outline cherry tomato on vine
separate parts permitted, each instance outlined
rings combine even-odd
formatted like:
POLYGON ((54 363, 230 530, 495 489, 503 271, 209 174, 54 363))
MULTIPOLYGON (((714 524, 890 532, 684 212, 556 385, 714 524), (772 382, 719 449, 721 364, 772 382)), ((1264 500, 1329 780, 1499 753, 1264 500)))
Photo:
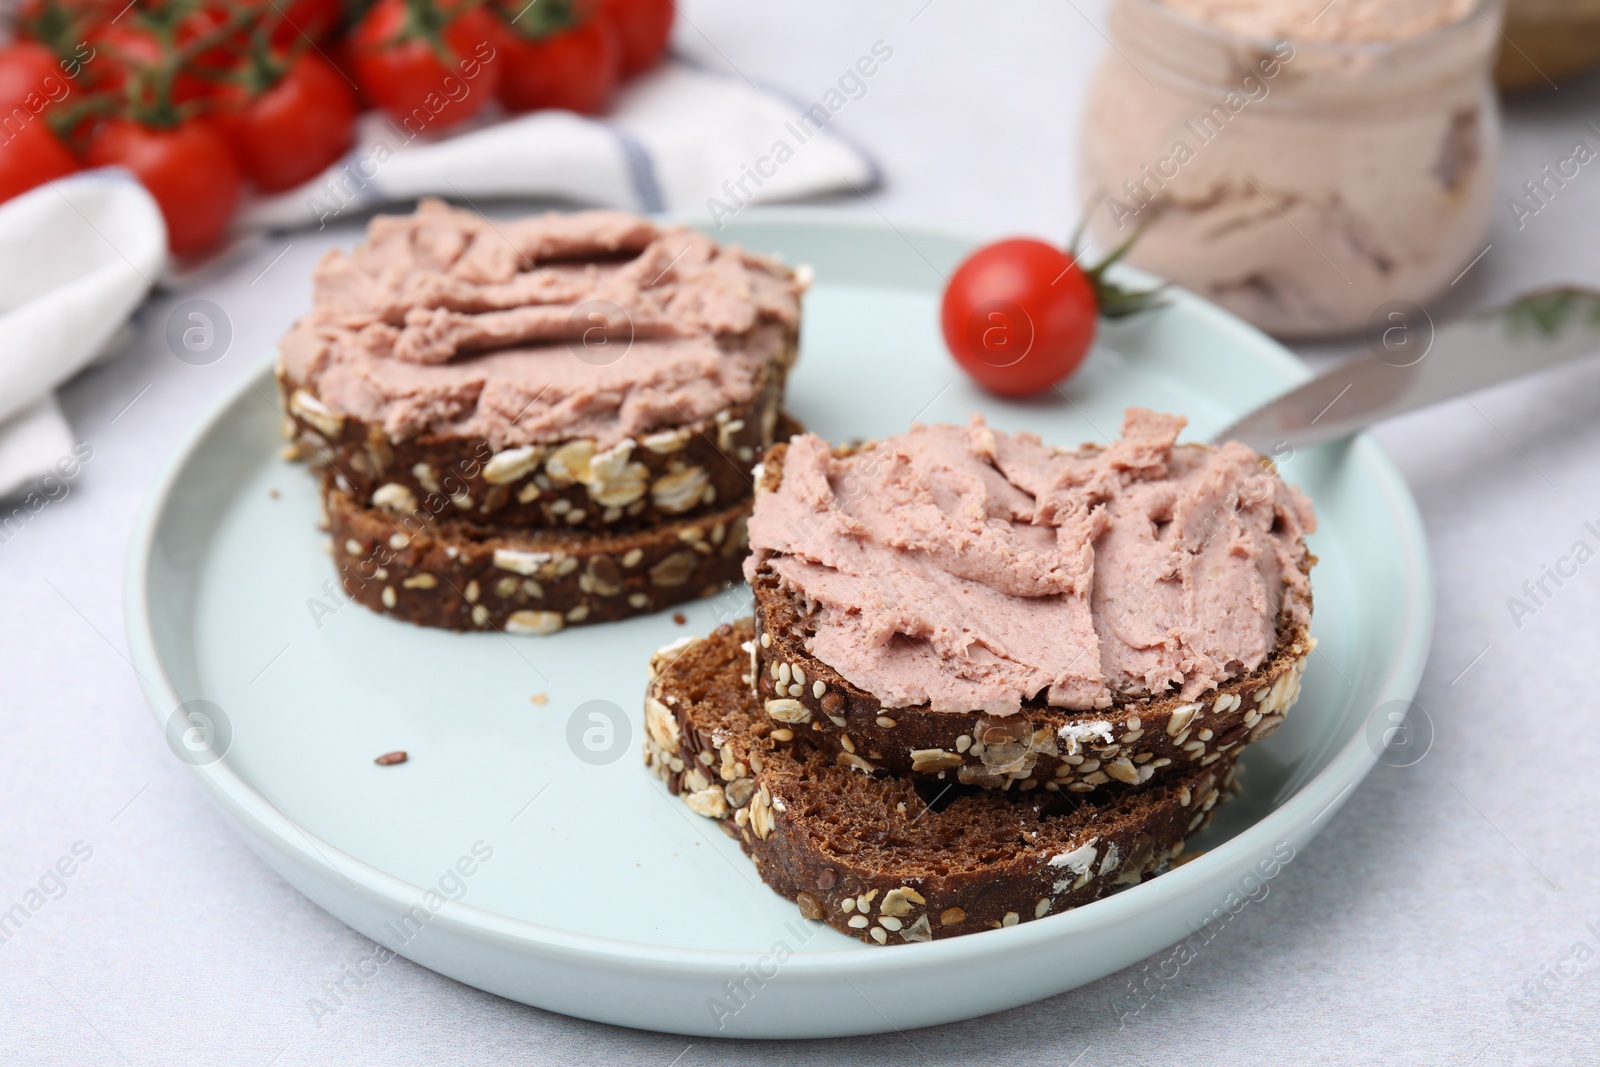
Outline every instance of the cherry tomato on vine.
POLYGON ((157 201, 167 225, 169 247, 174 254, 183 255, 204 251, 215 245, 223 233, 240 196, 242 181, 240 168, 223 137, 207 119, 191 118, 169 128, 145 126, 127 119, 114 119, 98 126, 87 148, 86 161, 92 166, 122 165, 133 173, 157 201))
POLYGON ((8 200, 45 182, 66 176, 79 169, 78 162, 63 144, 42 116, 35 116, 17 130, 0 149, 0 201, 8 200))
POLYGON ((223 98, 226 107, 216 116, 216 124, 232 148, 246 175, 261 191, 276 192, 295 187, 323 172, 351 146, 359 106, 355 93, 341 73, 313 51, 302 52, 272 85, 251 98, 243 88, 230 87, 223 98))
POLYGON ((1012 239, 985 246, 966 259, 952 276, 943 299, 941 321, 946 343, 958 363, 985 389, 1003 396, 1024 396, 1046 389, 1068 377, 1080 365, 1095 336, 1097 307, 1094 286, 1070 254, 1040 240, 1012 239))
POLYGON ((159 24, 160 11, 145 18, 132 12, 118 21, 95 27, 88 36, 95 57, 83 66, 95 89, 112 94, 131 94, 139 109, 204 100, 215 94, 237 62, 237 57, 245 42, 245 32, 235 12, 204 5, 184 13, 170 25, 159 24), (180 58, 179 49, 188 49, 190 54, 180 58))
POLYGON ((53 50, 33 41, 17 41, 0 48, 0 114, 6 121, 0 132, 0 200, 7 200, 46 181, 65 176, 79 169, 79 164, 46 119, 52 105, 66 98, 71 91, 53 50))
POLYGON ((0 110, 9 115, 14 108, 22 107, 30 111, 42 111, 47 102, 62 97, 68 92, 67 81, 53 51, 43 45, 29 41, 18 41, 0 48, 0 110))
POLYGON ((174 81, 175 94, 179 100, 196 99, 213 95, 220 89, 227 74, 238 65, 241 52, 248 46, 250 25, 254 18, 247 10, 225 4, 206 2, 183 13, 171 30, 174 48, 191 50, 192 54, 181 62, 174 81))
POLYGON ((555 107, 589 115, 603 112, 621 75, 622 47, 614 25, 602 12, 575 26, 536 38, 522 37, 515 25, 509 26, 504 46, 504 67, 499 88, 499 100, 513 112, 555 107))
POLYGON ((610 16, 617 27, 623 45, 622 75, 628 77, 647 69, 655 64, 666 50, 675 16, 675 0, 605 0, 604 11, 610 16))
POLYGON ((435 132, 473 117, 495 96, 503 65, 504 27, 481 6, 423 0, 379 0, 356 27, 351 42, 351 54, 358 84, 365 98, 385 110, 414 133, 435 132))
POLYGON ((1095 265, 1085 266, 1075 251, 1065 251, 1040 240, 1018 237, 981 247, 960 264, 947 285, 941 307, 941 325, 946 344, 956 361, 984 388, 1001 396, 1019 397, 1041 392, 1063 381, 1081 365, 1094 339, 1099 318, 1123 318, 1161 305, 1160 290, 1130 290, 1106 279, 1105 272, 1133 246, 1137 233, 1095 265))
MULTIPOLYGON (((81 42, 62 58, 50 47, 31 41, 17 41, 0 49, 0 116, 4 116, 7 131, 25 116, 40 121, 49 113, 59 123, 64 111, 74 111, 80 116, 73 131, 55 130, 55 138, 62 140, 62 147, 82 143, 76 135, 87 130, 91 119, 79 105, 92 87, 84 73, 83 55, 94 55, 90 46, 81 42)), ((0 143, 7 143, 5 130, 0 130, 0 143)), ((35 151, 50 152, 47 148, 36 146, 35 151)))

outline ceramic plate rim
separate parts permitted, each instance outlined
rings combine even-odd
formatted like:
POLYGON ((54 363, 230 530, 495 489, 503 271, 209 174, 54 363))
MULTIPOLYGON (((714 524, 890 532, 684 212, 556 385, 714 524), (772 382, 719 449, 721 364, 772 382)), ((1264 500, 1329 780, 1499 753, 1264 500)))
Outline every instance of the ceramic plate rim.
MULTIPOLYGON (((1046 919, 968 936, 900 946, 889 952, 862 951, 856 947, 801 953, 786 963, 786 970, 823 975, 841 969, 870 974, 962 962, 1070 937, 1081 928, 1117 924, 1156 906, 1158 897, 1188 896, 1233 866, 1235 855, 1260 855, 1277 839, 1314 836, 1377 762, 1378 755, 1358 732, 1281 806, 1217 847, 1156 879, 1046 919)), ((124 608, 131 658, 153 718, 164 729, 169 709, 181 703, 158 649, 152 623, 149 576, 157 532, 186 464, 240 398, 271 375, 271 358, 221 393, 173 449, 143 504, 132 535, 126 564, 124 608)), ((1433 579, 1423 526, 1414 500, 1398 471, 1368 433, 1350 442, 1351 455, 1375 474, 1384 507, 1397 521, 1401 557, 1406 566, 1404 639, 1372 686, 1383 700, 1408 699, 1416 692, 1427 659, 1433 627, 1433 579)), ((675 948, 572 932, 449 900, 434 917, 464 932, 506 940, 519 948, 579 957, 593 965, 714 975, 748 958, 746 953, 730 949, 675 948)), ((318 838, 270 804, 223 759, 191 768, 213 799, 265 842, 350 883, 363 893, 407 908, 427 892, 318 838)), ((825 208, 750 208, 748 221, 917 234, 974 244, 985 237, 951 228, 912 222, 892 223, 825 208)), ((1280 344, 1225 311, 1185 291, 1171 289, 1173 306, 1237 336, 1290 380, 1309 378, 1309 371, 1280 344)))

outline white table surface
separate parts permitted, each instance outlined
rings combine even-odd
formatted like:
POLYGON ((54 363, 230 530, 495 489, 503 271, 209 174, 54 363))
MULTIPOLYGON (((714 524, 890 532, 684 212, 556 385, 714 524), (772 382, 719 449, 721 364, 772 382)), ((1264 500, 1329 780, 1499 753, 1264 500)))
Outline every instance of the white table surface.
MULTIPOLYGON (((307 273, 322 248, 353 239, 349 228, 294 236, 236 265, 201 294, 223 306, 236 332, 231 353, 205 368, 178 362, 162 340, 170 298, 145 307, 133 349, 71 383, 62 396, 76 432, 95 452, 67 495, 0 547, 0 911, 10 906, 80 840, 94 851, 65 888, 0 948, 0 1061, 19 1064, 622 1063, 965 1062, 1078 1064, 1593 1063, 1600 1059, 1600 717, 1594 680, 1600 672, 1600 562, 1585 567, 1519 629, 1505 602, 1581 537, 1600 547, 1582 523, 1600 520, 1600 361, 1386 425, 1380 433, 1424 510, 1438 578, 1438 628, 1419 699, 1436 728, 1432 752, 1411 768, 1379 767, 1314 843, 1125 1029, 1114 1011, 1131 971, 1030 1007, 949 1027, 846 1041, 777 1045, 689 1040, 586 1023, 505 1002, 396 959, 318 1024, 307 1004, 372 947, 277 878, 227 829, 154 728, 124 657, 121 578, 128 530, 155 472, 198 412, 255 364, 307 298, 307 273)), ((1076 213, 1071 171, 1077 112, 1088 70, 1102 51, 1099 3, 950 0, 685 1, 680 50, 813 100, 879 38, 895 55, 835 125, 875 151, 888 180, 859 210, 986 230, 1067 234, 1076 213)), ((1497 213, 1491 250, 1443 306, 1458 312, 1549 281, 1600 281, 1600 173, 1589 167, 1519 233, 1507 211, 1497 213)), ((1581 140, 1600 145, 1600 81, 1590 80, 1508 108, 1502 196, 1581 140)))

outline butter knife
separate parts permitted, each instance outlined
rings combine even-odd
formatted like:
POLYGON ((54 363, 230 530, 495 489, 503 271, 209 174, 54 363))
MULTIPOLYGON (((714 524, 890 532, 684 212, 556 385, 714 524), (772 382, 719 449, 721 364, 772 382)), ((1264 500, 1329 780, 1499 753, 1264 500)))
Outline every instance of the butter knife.
POLYGON ((1212 441, 1238 440, 1264 454, 1341 439, 1382 420, 1600 353, 1600 291, 1574 287, 1563 287, 1525 295, 1511 304, 1435 330, 1425 310, 1410 302, 1394 301, 1379 308, 1368 331, 1368 353, 1351 359, 1252 411, 1215 435, 1212 441))

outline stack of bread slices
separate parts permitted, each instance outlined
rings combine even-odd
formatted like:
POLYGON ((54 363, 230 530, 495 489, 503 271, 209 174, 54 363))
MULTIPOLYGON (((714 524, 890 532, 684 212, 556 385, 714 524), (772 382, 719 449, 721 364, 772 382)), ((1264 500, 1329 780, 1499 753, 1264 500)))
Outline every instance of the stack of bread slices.
POLYGON ((291 449, 319 473, 335 561, 348 594, 373 610, 420 625, 547 635, 571 625, 624 618, 715 592, 740 576, 756 461, 777 433, 786 374, 796 355, 804 274, 698 234, 619 212, 553 213, 501 222, 426 200, 410 215, 377 217, 354 252, 331 252, 316 270, 313 307, 280 343, 278 373, 291 449))
POLYGON ((776 891, 797 902, 802 914, 877 945, 931 940, 1042 919, 1154 874, 1176 859, 1234 784, 1240 750, 1274 731, 1296 699, 1310 650, 1311 505, 1245 446, 1176 445, 1184 420, 1130 409, 1119 442, 1066 450, 983 425, 922 427, 879 443, 833 448, 810 434, 772 448, 761 468, 746 573, 754 592, 754 617, 663 649, 651 661, 644 759, 696 813, 722 821, 776 891))

